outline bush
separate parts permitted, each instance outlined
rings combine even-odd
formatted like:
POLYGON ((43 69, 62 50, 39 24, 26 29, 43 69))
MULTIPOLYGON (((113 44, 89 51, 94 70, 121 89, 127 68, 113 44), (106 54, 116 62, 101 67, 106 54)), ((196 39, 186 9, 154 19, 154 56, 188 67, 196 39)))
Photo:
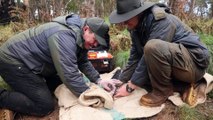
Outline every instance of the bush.
POLYGON ((208 49, 209 49, 210 55, 210 63, 208 69, 207 67, 207 72, 213 75, 213 36, 205 34, 200 34, 201 39, 203 43, 205 43, 208 49))
POLYGON ((5 26, 0 26, 0 45, 1 45, 14 34, 12 30, 12 27, 9 25, 5 26))
POLYGON ((1 77, 0 75, 0 88, 7 89, 7 90, 11 90, 10 86, 6 83, 4 81, 1 77))
POLYGON ((122 51, 118 53, 117 53, 114 58, 115 64, 117 66, 121 67, 121 68, 125 67, 126 64, 128 60, 129 56, 129 51, 122 51))

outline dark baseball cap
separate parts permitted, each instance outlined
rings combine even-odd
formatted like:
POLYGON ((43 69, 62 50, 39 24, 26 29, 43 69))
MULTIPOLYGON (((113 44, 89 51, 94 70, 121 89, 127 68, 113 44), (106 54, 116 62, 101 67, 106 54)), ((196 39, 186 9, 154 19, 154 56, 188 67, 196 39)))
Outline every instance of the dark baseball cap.
POLYGON ((93 32, 94 32, 96 39, 100 45, 102 45, 106 47, 110 46, 109 45, 107 42, 109 41, 109 33, 108 35, 109 30, 109 26, 105 23, 103 19, 96 17, 90 17, 92 18, 87 18, 86 23, 90 28, 92 31, 93 32))

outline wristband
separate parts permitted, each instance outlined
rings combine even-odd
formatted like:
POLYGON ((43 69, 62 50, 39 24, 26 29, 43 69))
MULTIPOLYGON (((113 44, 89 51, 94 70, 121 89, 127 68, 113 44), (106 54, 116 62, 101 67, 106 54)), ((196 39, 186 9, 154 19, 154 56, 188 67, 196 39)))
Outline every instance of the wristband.
POLYGON ((126 86, 126 90, 128 93, 132 93, 135 89, 131 88, 132 87, 129 87, 128 83, 126 86))

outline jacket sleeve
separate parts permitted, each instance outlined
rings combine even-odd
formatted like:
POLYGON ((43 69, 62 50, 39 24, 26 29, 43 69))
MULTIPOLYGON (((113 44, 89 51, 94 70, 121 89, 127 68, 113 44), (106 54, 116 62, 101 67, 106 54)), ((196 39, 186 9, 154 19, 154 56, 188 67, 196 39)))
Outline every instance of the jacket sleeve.
POLYGON ((124 82, 125 82, 129 81, 132 76, 132 75, 134 72, 137 66, 138 62, 140 58, 139 54, 138 54, 136 46, 134 41, 132 40, 133 41, 131 46, 130 55, 129 59, 128 60, 127 64, 124 69, 123 68, 121 75, 120 73, 119 80, 120 80, 124 82))
POLYGON ((147 68, 145 61, 144 56, 142 56, 136 67, 136 68, 131 78, 131 82, 135 85, 142 87, 143 85, 149 81, 148 73, 147 68))
POLYGON ((79 61, 78 62, 79 70, 86 75, 87 78, 92 82, 96 83, 99 78, 100 80, 100 76, 99 74, 88 59, 87 56, 87 52, 88 51, 84 50, 81 52, 81 56, 79 61))
POLYGON ((84 81, 82 75, 79 71, 77 63, 76 49, 77 50, 75 37, 70 30, 63 30, 53 35, 48 39, 48 43, 50 50, 51 56, 57 72, 60 77, 62 81, 68 88, 70 90, 76 95, 78 96, 83 92, 89 88, 84 81))
POLYGON ((139 39, 138 39, 136 34, 132 33, 131 32, 132 44, 130 55, 130 57, 128 61, 128 63, 126 67, 123 71, 121 75, 122 77, 120 78, 125 80, 126 83, 129 79, 134 84, 141 87, 149 80, 148 74, 145 62, 143 55, 143 47, 142 45, 138 45, 140 44, 139 39))

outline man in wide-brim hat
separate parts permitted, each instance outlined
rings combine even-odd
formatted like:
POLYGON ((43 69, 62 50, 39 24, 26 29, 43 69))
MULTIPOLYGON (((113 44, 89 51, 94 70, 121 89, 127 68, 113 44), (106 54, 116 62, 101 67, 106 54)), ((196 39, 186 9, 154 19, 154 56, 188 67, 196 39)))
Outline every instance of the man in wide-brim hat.
MULTIPOLYGON (((209 53, 207 48, 201 43, 198 35, 193 32, 190 28, 183 23, 176 17, 172 15, 169 9, 166 5, 158 3, 146 2, 139 0, 117 0, 116 3, 118 8, 112 12, 109 19, 111 23, 117 23, 126 25, 131 35, 132 45, 130 53, 130 57, 126 66, 123 70, 119 78, 121 81, 126 83, 119 88, 115 94, 115 98, 116 97, 126 96, 133 92, 136 87, 143 87, 146 83, 151 83, 152 91, 145 95, 141 97, 140 102, 141 105, 150 106, 159 106, 166 101, 169 96, 173 94, 174 88, 178 85, 182 87, 185 85, 185 87, 180 89, 185 89, 184 93, 187 97, 188 93, 189 85, 198 82, 204 75, 205 71, 209 64, 209 53), (177 84, 174 84, 174 80, 177 84)), ((185 100, 186 97, 182 100, 185 100)))

